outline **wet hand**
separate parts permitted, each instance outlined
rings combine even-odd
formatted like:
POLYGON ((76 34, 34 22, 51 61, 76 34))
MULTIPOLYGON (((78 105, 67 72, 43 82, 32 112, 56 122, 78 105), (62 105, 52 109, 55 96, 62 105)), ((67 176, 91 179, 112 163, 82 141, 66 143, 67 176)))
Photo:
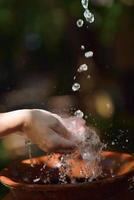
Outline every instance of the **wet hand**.
POLYGON ((63 125, 61 117, 60 117, 57 115, 44 110, 34 109, 32 110, 26 110, 25 118, 24 122, 23 131, 34 143, 38 145, 40 149, 47 152, 51 152, 64 151, 71 150, 75 148, 75 143, 71 141, 71 138, 72 136, 68 129, 63 125))

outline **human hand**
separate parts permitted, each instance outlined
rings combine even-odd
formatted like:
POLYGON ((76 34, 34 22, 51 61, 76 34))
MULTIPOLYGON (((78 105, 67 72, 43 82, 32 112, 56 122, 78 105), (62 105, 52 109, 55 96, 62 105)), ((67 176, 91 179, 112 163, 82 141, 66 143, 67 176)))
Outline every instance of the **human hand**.
POLYGON ((25 135, 29 138, 43 150, 48 152, 49 151, 65 151, 73 149, 75 147, 84 139, 86 131, 85 121, 82 119, 76 117, 62 118, 59 116, 50 112, 44 110, 36 109, 26 109, 22 110, 18 110, 10 112, 0 114, 0 137, 2 137, 6 135, 18 132, 25 135))
POLYGON ((71 141, 72 134, 69 131, 63 124, 62 122, 62 118, 61 117, 57 115, 44 110, 34 109, 32 110, 27 110, 22 112, 26 112, 25 115, 23 130, 23 133, 27 135, 34 143, 38 145, 40 149, 47 152, 64 151, 73 149, 75 147, 75 143, 71 141))

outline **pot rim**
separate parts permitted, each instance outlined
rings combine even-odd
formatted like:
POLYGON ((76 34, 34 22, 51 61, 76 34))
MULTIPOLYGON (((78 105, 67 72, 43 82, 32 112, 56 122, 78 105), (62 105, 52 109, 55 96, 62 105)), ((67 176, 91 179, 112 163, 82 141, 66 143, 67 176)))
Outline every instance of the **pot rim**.
MULTIPOLYGON (((13 180, 7 176, 5 176, 5 173, 8 169, 8 167, 4 169, 0 172, 0 182, 6 186, 7 187, 13 189, 18 189, 31 190, 46 191, 54 191, 58 189, 66 189, 73 188, 78 189, 83 187, 85 188, 89 187, 93 189, 97 185, 103 185, 108 182, 109 183, 110 183, 121 180, 122 179, 125 177, 130 176, 130 174, 134 174, 134 165, 133 168, 129 171, 121 175, 118 175, 114 177, 106 178, 101 180, 97 180, 92 182, 85 183, 81 183, 73 184, 74 183, 66 184, 35 184, 21 183, 13 180)), ((109 156, 116 155, 116 156, 120 155, 124 155, 124 157, 129 158, 133 158, 133 163, 134 161, 134 156, 130 154, 126 153, 119 152, 113 151, 103 151, 102 154, 102 156, 109 156)), ((28 159, 21 161, 21 162, 29 160, 30 159, 28 159)), ((35 159, 37 158, 32 158, 35 159)), ((19 160, 18 162, 20 162, 19 160)))

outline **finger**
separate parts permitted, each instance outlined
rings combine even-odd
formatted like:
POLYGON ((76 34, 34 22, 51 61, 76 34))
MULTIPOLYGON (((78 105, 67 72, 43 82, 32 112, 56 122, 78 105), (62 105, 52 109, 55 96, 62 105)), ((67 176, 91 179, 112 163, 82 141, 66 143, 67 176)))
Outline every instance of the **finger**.
POLYGON ((62 151, 67 150, 71 150, 75 148, 77 146, 74 143, 64 138, 57 134, 54 130, 50 129, 49 130, 48 135, 49 135, 47 139, 47 141, 46 140, 43 146, 42 144, 41 146, 42 150, 45 146, 45 151, 47 146, 47 148, 47 151, 52 152, 62 151), (47 144, 46 146, 46 141, 47 143, 47 144))
POLYGON ((63 125, 61 121, 57 120, 59 121, 52 127, 52 131, 53 130, 58 134, 67 139, 71 139, 71 135, 72 135, 68 129, 63 125))
POLYGON ((73 149, 77 146, 71 141, 70 141, 56 133, 55 131, 51 130, 51 133, 53 133, 53 135, 51 139, 52 145, 53 143, 52 148, 53 146, 55 150, 68 150, 73 149))

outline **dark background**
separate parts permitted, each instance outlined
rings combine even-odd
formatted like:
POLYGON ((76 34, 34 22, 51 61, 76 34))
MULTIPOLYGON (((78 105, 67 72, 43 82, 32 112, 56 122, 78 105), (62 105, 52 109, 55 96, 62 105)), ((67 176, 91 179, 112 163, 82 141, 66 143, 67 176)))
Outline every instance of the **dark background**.
MULTIPOLYGON (((76 27, 76 22, 79 18, 83 18, 83 9, 79 0, 25 0, 21 1, 13 0, 0 0, 0 112, 4 112, 16 109, 25 108, 40 108, 50 110, 54 112, 68 114, 72 113, 78 108, 82 110, 85 114, 89 125, 94 127, 104 142, 108 144, 106 149, 134 153, 134 92, 134 0, 93 0, 89 2, 89 7, 95 16, 95 21, 92 25, 85 22, 82 28, 76 27), (80 91, 75 93, 70 90, 74 82, 73 78, 76 74, 77 68, 84 63, 88 64, 89 69, 88 71, 77 75, 77 80, 81 85, 80 91), (81 50, 81 45, 85 45, 85 51, 92 50, 94 54, 93 58, 88 59, 84 57, 84 51, 81 50)), ((14 138, 2 139, 0 145, 0 167, 1 169, 15 157, 21 154, 18 150, 19 145, 14 147, 14 138)), ((0 195, 4 195, 1 188, 0 195)))

